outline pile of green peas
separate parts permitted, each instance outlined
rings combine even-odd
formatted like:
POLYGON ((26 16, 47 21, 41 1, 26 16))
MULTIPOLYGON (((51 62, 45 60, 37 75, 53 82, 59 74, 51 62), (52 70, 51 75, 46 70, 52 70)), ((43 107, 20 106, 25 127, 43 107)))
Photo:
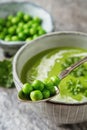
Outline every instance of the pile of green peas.
POLYGON ((43 82, 39 80, 35 80, 31 83, 33 84, 27 83, 25 83, 22 88, 19 92, 18 95, 20 98, 21 99, 29 100, 34 101, 46 99, 50 97, 55 95, 56 93, 55 86, 59 86, 58 85, 60 81, 60 79, 56 76, 51 77, 48 81, 48 79, 45 79, 44 82, 43 82))
POLYGON ((7 41, 30 41, 37 38, 38 37, 46 33, 46 32, 41 25, 42 24, 42 20, 38 17, 37 16, 33 17, 31 15, 23 13, 24 12, 18 12, 14 15, 9 15, 5 18, 0 18, 0 39, 7 41))

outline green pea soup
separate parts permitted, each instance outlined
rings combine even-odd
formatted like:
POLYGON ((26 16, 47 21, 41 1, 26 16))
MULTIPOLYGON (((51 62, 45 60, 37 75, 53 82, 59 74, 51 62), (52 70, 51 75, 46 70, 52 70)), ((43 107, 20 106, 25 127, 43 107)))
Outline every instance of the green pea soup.
MULTIPOLYGON (((55 75, 59 75, 62 71, 74 63, 78 62, 81 59, 86 56, 87 56, 87 50, 79 48, 69 47, 64 47, 62 48, 55 48, 47 50, 44 51, 36 55, 27 61, 27 62, 24 66, 21 73, 21 79, 22 83, 26 83, 28 82, 32 83, 35 79, 38 79, 44 82, 44 79, 49 79, 53 76, 55 75)), ((60 94, 56 96, 56 97, 51 100, 56 101, 61 102, 59 101, 66 102, 80 102, 87 101, 87 64, 85 61, 85 63, 81 65, 73 71, 65 78, 62 80, 61 81, 59 85, 60 94)))

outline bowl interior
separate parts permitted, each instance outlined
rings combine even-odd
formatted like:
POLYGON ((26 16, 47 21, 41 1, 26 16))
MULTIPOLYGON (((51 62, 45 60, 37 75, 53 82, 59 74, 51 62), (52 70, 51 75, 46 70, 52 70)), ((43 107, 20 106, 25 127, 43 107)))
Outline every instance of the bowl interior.
POLYGON ((79 33, 66 33, 62 32, 64 33, 54 33, 45 35, 35 40, 30 43, 27 44, 20 49, 15 56, 13 63, 13 75, 15 80, 16 80, 19 87, 16 86, 19 92, 20 88, 21 90, 22 84, 20 80, 20 77, 22 69, 24 65, 30 58, 43 51, 48 49, 60 47, 74 47, 87 49, 87 35, 79 33))

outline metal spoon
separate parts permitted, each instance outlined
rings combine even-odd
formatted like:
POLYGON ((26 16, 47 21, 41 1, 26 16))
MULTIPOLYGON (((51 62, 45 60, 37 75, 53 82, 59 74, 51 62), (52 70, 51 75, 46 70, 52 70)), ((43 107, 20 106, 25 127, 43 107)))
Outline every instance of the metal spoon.
MULTIPOLYGON (((61 81, 63 78, 64 78, 72 71, 76 68, 83 63, 87 61, 87 57, 86 57, 82 59, 76 63, 67 68, 58 75, 60 76, 58 76, 61 81)), ((34 102, 38 103, 37 102, 47 101, 51 99, 57 95, 59 94, 59 90, 57 86, 55 86, 56 94, 55 95, 50 97, 46 99, 35 101, 28 100, 24 99, 21 99, 18 95, 18 99, 21 101, 25 102, 36 103, 34 102)))

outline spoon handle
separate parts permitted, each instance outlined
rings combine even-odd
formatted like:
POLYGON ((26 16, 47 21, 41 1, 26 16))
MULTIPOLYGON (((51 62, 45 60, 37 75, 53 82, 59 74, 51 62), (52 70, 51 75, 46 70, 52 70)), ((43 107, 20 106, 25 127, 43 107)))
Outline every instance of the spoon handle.
POLYGON ((70 72, 83 63, 87 61, 87 56, 85 57, 76 63, 72 65, 63 71, 59 74, 59 78, 62 79, 66 77, 70 72))

